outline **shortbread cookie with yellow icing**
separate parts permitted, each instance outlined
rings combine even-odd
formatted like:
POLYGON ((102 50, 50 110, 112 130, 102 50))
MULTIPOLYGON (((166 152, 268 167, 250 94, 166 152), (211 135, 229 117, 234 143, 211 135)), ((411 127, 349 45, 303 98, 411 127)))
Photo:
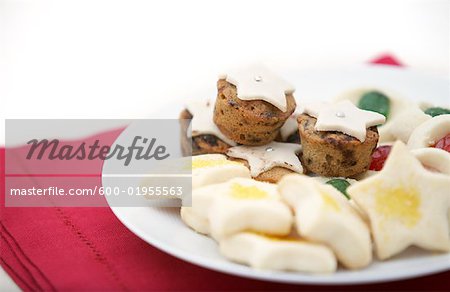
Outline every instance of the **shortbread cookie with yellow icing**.
POLYGON ((223 239, 219 243, 220 251, 224 256, 233 261, 251 266, 252 268, 264 270, 286 270, 299 272, 320 273, 330 273, 335 271, 337 266, 336 259, 333 253, 330 249, 323 245, 308 242, 299 238, 291 237, 276 237, 248 232, 241 232, 223 239))
POLYGON ((301 148, 300 144, 272 142, 263 146, 237 146, 229 148, 227 152, 227 155, 236 160, 243 162, 250 170, 251 176, 257 180, 275 183, 279 181, 284 175, 294 172, 303 173, 303 168, 298 156, 300 154, 301 148))
POLYGON ((444 114, 432 118, 418 126, 412 133, 409 138, 407 145, 409 149, 414 149, 430 147, 434 147, 438 141, 450 133, 450 114, 444 114))
POLYGON ((192 157, 192 189, 211 184, 215 184, 228 181, 230 179, 236 177, 243 177, 248 178, 250 177, 250 173, 247 167, 242 163, 228 160, 226 156, 221 154, 205 154, 192 157))
POLYGON ((207 100, 194 100, 186 103, 186 109, 182 111, 180 115, 181 127, 181 145, 183 154, 189 156, 194 155, 214 153, 225 153, 230 146, 236 145, 236 143, 222 134, 213 121, 213 105, 207 100), (191 120, 189 124, 188 120, 191 120))
POLYGON ((369 228, 356 210, 352 208, 347 199, 338 191, 331 186, 322 184, 312 178, 295 174, 291 174, 283 178, 279 183, 279 191, 284 200, 294 209, 297 231, 300 236, 309 240, 327 245, 333 250, 339 260, 345 267, 353 269, 365 267, 372 261, 372 249, 369 228))
POLYGON ((286 235, 290 232, 293 219, 290 209, 282 202, 275 185, 256 181, 251 179, 239 178, 235 178, 224 183, 212 185, 194 189, 192 193, 192 207, 181 207, 181 217, 186 224, 198 232, 205 234, 211 234, 214 238, 219 239, 241 231, 250 230, 275 235, 286 235))
POLYGON ((222 133, 232 140, 240 144, 249 145, 264 145, 274 140, 279 133, 279 129, 294 111, 296 106, 295 100, 293 96, 294 89, 291 85, 263 66, 250 66, 250 67, 221 76, 217 83, 218 93, 215 105, 214 114, 214 121, 222 133))
POLYGON ((392 132, 397 127, 393 121, 401 112, 412 107, 418 108, 418 105, 411 101, 400 98, 397 94, 373 88, 361 88, 346 92, 338 96, 335 101, 349 100, 354 104, 362 109, 369 110, 381 113, 386 116, 386 122, 378 127, 379 137, 379 143, 393 141, 397 139, 392 132))
POLYGON ((227 186, 222 186, 215 191, 222 195, 216 197, 209 213, 210 228, 212 237, 218 240, 239 232, 248 230, 273 235, 283 236, 290 233, 293 221, 293 217, 291 211, 288 206, 283 203, 277 190, 277 186, 273 184, 247 179, 237 178, 228 182, 227 186))
POLYGON ((398 254, 409 246, 414 245, 428 250, 439 251, 450 251, 450 243, 448 213, 450 206, 450 177, 446 174, 427 170, 421 163, 406 147, 402 142, 398 141, 394 145, 382 170, 377 174, 348 188, 348 192, 355 201, 368 215, 378 258, 383 260, 398 254))
POLYGON ((301 156, 302 165, 309 171, 323 176, 332 177, 353 177, 365 171, 369 168, 371 161, 371 155, 377 144, 378 140, 378 133, 375 126, 384 122, 385 118, 383 115, 373 112, 359 109, 350 102, 345 100, 335 103, 312 103, 303 105, 303 114, 298 117, 300 138, 302 142, 303 152, 301 156))

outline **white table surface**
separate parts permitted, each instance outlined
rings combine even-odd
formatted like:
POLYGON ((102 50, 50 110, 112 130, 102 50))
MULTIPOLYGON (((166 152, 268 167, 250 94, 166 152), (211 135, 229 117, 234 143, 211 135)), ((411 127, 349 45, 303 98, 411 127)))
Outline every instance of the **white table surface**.
MULTIPOLYGON (((350 0, 278 1, 234 0, 221 3, 206 0, 176 1, 22 1, 2 0, 0 4, 0 87, 1 109, 0 144, 4 144, 4 118, 133 118, 144 117, 178 97, 194 97, 199 88, 215 85, 216 74, 235 64, 261 61, 277 70, 337 67, 362 63, 382 53, 388 52, 395 55, 405 64, 415 69, 443 76, 450 76, 450 0, 380 0, 368 1, 350 0)), ((0 290, 6 291, 18 289, 4 271, 0 269, 0 290)))

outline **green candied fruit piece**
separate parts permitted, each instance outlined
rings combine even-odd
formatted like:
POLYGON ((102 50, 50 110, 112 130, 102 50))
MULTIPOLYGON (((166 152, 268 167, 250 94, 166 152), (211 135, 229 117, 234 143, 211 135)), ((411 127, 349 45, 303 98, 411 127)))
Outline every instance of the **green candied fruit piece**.
POLYGON ((443 108, 439 107, 432 107, 425 110, 424 113, 433 117, 445 114, 450 114, 450 109, 443 108))
POLYGON ((376 91, 372 91, 365 93, 360 99, 357 106, 361 109, 376 112, 381 114, 388 118, 390 110, 390 101, 388 97, 382 93, 376 91))
POLYGON ((331 185, 339 191, 348 199, 351 199, 346 190, 350 185, 350 184, 347 180, 343 179, 332 179, 328 181, 325 183, 331 185))

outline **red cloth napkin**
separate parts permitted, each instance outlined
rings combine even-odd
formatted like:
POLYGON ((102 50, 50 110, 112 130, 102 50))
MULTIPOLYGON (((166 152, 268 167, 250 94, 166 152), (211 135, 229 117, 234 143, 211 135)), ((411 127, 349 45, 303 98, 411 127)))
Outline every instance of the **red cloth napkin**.
MULTIPOLYGON (((0 149, 1 169, 0 219, 1 265, 22 290, 214 290, 332 290, 347 290, 351 289, 362 290, 434 290, 449 288, 449 272, 410 280, 372 285, 342 286, 316 286, 280 284, 241 278, 205 269, 180 260, 162 252, 140 239, 123 226, 108 208, 75 208, 37 207, 29 208, 4 206, 5 192, 5 150, 0 149)), ((374 64, 401 65, 393 57, 387 55, 373 60, 374 64)), ((120 131, 116 131, 107 133, 112 142, 120 131)), ((96 170, 100 178, 102 164, 98 164, 96 170)))

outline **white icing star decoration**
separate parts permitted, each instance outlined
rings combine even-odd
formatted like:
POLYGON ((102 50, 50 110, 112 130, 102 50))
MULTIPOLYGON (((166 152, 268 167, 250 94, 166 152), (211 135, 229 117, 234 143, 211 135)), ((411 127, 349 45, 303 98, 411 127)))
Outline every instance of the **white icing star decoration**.
POLYGON ((193 137, 205 134, 213 135, 217 137, 229 145, 233 146, 237 144, 224 135, 223 135, 219 129, 213 121, 213 117, 214 109, 213 105, 207 100, 207 101, 192 100, 186 105, 186 109, 190 112, 193 117, 189 127, 188 133, 188 137, 193 137))
POLYGON ((237 97, 242 100, 262 100, 272 104, 283 112, 287 112, 287 106, 286 95, 294 92, 295 90, 293 86, 265 67, 260 65, 253 65, 241 70, 230 72, 221 76, 220 79, 226 79, 226 81, 236 86, 237 90, 237 97))
POLYGON ((301 150, 300 144, 271 142, 269 144, 261 146, 240 146, 232 147, 228 149, 227 155, 231 157, 247 160, 249 165, 252 177, 256 177, 262 173, 276 167, 283 167, 299 173, 303 173, 303 168, 297 155, 301 150))
POLYGON ((382 170, 378 173, 349 187, 347 191, 360 208, 368 214, 377 254, 380 259, 386 259, 399 253, 409 246, 414 245, 428 250, 443 251, 450 251, 450 245, 449 224, 447 214, 450 207, 450 177, 446 174, 427 170, 421 163, 406 147, 402 142, 398 141, 394 145, 382 170))
POLYGON ((367 128, 373 126, 379 125, 384 123, 386 119, 383 115, 375 112, 360 109, 348 100, 344 100, 336 103, 323 103, 325 102, 306 104, 304 105, 303 112, 317 119, 315 130, 320 131, 337 131, 354 137, 364 143, 366 136, 367 128))

